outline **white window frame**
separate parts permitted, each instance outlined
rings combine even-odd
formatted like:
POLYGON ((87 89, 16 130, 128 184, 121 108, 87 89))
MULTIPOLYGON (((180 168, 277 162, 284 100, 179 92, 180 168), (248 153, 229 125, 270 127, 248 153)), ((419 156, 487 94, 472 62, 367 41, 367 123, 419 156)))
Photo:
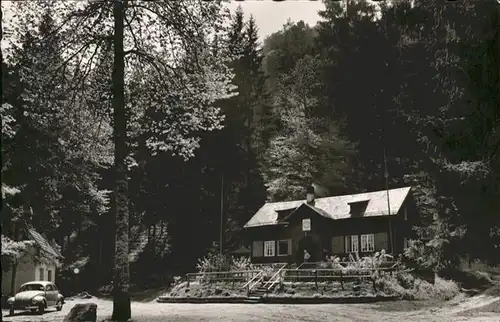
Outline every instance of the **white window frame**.
POLYGON ((264 257, 272 257, 276 256, 275 251, 276 253, 276 241, 272 240, 270 241, 264 241, 264 257))
POLYGON ((375 251, 375 245, 374 234, 363 234, 360 236, 361 246, 361 252, 371 252, 375 251))
POLYGON ((277 243, 277 255, 280 256, 287 256, 290 254, 288 253, 290 240, 288 239, 284 239, 282 240, 278 240, 277 243), (281 254, 280 250, 280 243, 283 243, 281 242, 286 242, 286 246, 285 253, 283 254, 281 254))
POLYGON ((305 231, 311 231, 311 219, 309 218, 305 218, 303 219, 302 220, 302 230, 305 231))
POLYGON ((347 249, 348 242, 345 242, 345 247, 346 253, 358 253, 359 251, 359 242, 358 235, 349 235, 344 237, 347 239, 348 237, 350 240, 350 249, 347 249))

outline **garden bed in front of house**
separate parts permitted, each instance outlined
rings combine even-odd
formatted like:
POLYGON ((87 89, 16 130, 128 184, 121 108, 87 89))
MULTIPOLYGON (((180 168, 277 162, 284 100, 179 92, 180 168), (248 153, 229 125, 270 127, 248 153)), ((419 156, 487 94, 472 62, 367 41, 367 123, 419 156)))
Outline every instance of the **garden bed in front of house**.
POLYGON ((358 282, 354 281, 350 282, 344 282, 343 285, 339 282, 333 281, 335 282, 320 282, 316 283, 312 282, 285 282, 277 287, 275 291, 267 296, 278 297, 311 297, 315 298, 324 297, 357 297, 390 296, 396 295, 391 292, 375 291, 373 287, 373 283, 369 281, 358 282))
POLYGON ((176 298, 207 298, 211 297, 218 298, 247 298, 247 292, 245 288, 243 288, 244 283, 239 283, 215 282, 209 283, 189 282, 191 283, 183 282, 177 285, 176 285, 163 297, 176 298))
POLYGON ((258 298, 247 296, 247 292, 243 284, 239 285, 234 285, 230 283, 208 283, 204 284, 198 283, 182 283, 174 287, 170 292, 163 296, 157 297, 157 302, 162 303, 275 303, 305 304, 334 303, 363 303, 392 300, 398 299, 400 296, 373 291, 372 283, 361 283, 356 285, 356 283, 344 283, 344 290, 341 289, 340 283, 318 283, 316 288, 316 283, 302 282, 297 282, 293 283, 284 283, 273 292, 258 298))

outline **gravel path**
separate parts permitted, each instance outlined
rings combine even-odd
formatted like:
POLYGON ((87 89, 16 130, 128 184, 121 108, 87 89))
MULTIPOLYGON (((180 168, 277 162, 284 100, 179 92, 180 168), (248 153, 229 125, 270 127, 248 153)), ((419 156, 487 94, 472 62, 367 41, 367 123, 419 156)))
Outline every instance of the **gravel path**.
MULTIPOLYGON (((451 322, 470 321, 500 321, 500 314, 488 313, 479 313, 465 316, 461 312, 490 304, 495 301, 500 302, 500 297, 477 297, 460 302, 450 302, 444 305, 429 305, 425 303, 416 304, 416 302, 399 302, 372 304, 327 304, 315 305, 245 304, 161 304, 154 302, 143 303, 132 302, 133 321, 138 322, 182 321, 186 322, 197 321, 326 321, 381 321, 388 322, 427 321, 451 322)), ((13 317, 7 316, 8 312, 2 309, 3 321, 21 322, 29 322, 47 321, 60 322, 75 303, 92 302, 98 304, 98 322, 111 316, 112 302, 99 299, 68 301, 61 312, 50 311, 41 316, 29 313, 19 312, 13 317)))

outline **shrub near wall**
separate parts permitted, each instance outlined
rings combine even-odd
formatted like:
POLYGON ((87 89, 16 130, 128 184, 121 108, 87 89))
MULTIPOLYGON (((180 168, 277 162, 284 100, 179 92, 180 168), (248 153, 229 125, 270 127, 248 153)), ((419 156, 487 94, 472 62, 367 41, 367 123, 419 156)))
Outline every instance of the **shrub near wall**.
POLYGON ((435 283, 433 284, 407 273, 403 272, 400 272, 393 275, 384 275, 377 278, 376 283, 377 288, 388 294, 392 294, 400 296, 404 299, 411 300, 448 300, 459 294, 460 289, 454 281, 444 279, 437 276, 435 278, 435 283))
POLYGON ((197 269, 199 273, 206 272, 238 271, 239 270, 247 270, 251 269, 250 258, 246 257, 236 257, 225 254, 215 253, 209 253, 204 257, 198 260, 197 269))

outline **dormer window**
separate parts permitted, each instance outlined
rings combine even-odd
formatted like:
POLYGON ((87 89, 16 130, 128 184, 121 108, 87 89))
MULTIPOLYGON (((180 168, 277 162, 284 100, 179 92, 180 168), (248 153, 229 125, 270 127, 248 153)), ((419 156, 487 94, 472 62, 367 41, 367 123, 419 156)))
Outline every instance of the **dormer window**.
POLYGON ((276 210, 276 211, 278 215, 277 218, 278 221, 281 221, 287 217, 295 208, 290 208, 292 209, 276 210))
POLYGON ((351 217, 362 217, 364 214, 366 210, 369 200, 358 200, 360 201, 356 201, 348 203, 350 207, 350 211, 349 213, 351 217))

